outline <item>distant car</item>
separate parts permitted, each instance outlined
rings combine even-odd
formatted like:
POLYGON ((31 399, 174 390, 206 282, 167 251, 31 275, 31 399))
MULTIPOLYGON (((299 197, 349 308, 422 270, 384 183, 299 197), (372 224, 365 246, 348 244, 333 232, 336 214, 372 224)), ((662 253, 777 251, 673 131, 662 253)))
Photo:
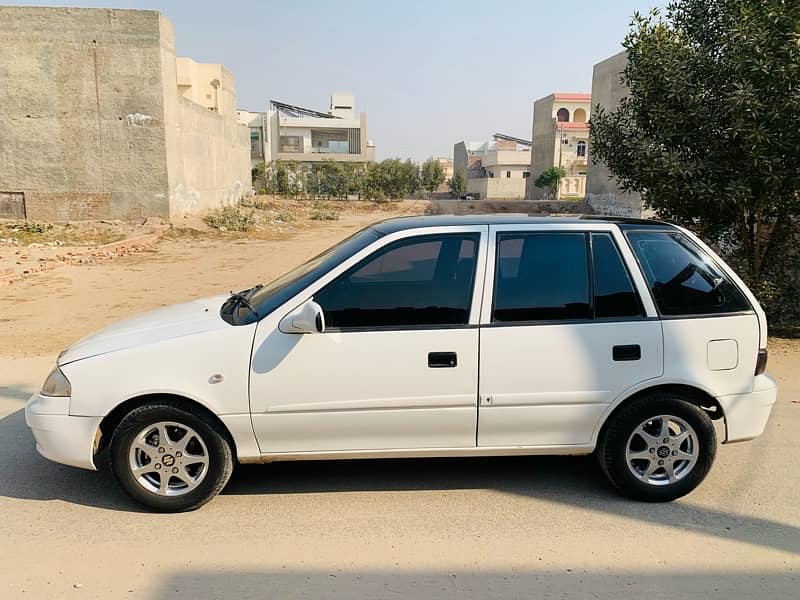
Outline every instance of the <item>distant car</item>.
POLYGON ((163 308, 110 326, 63 351, 42 389, 29 400, 25 415, 42 456, 61 463, 94 470, 98 453, 106 450, 120 487, 142 504, 160 511, 189 511, 207 502, 225 486, 235 463, 352 458, 580 454, 595 453, 607 477, 625 496, 648 501, 668 501, 692 491, 708 474, 718 446, 713 421, 719 421, 724 443, 746 440, 762 434, 776 396, 775 382, 765 374, 767 325, 763 309, 735 273, 694 235, 676 226, 652 221, 480 216, 403 217, 372 225, 273 282, 236 293, 163 308))

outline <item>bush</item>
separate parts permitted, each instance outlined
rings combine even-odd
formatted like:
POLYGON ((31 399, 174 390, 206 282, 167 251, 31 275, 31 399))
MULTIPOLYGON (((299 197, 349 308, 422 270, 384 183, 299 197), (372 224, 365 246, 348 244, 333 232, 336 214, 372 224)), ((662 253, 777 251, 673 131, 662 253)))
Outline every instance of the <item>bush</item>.
POLYGON ((291 212, 287 211, 279 211, 276 215, 274 220, 283 222, 287 223, 295 221, 295 216, 291 212))
POLYGON ((311 220, 339 220, 339 213, 332 209, 320 209, 313 212, 310 217, 311 220))
POLYGON ((321 207, 315 207, 315 209, 310 216, 310 220, 318 220, 322 221, 339 220, 339 213, 336 211, 330 208, 319 206, 321 207))
POLYGON ((204 220, 208 225, 221 231, 249 231, 256 225, 256 219, 253 210, 249 210, 241 205, 228 205, 214 211, 205 216, 204 220))
POLYGON ((240 207, 251 208, 261 210, 265 210, 270 208, 270 201, 260 197, 256 195, 257 196, 247 196, 242 198, 239 204, 240 207))
POLYGON ((43 234, 53 229, 53 225, 49 224, 32 222, 25 222, 20 224, 11 226, 12 231, 17 232, 21 232, 31 234, 43 234))

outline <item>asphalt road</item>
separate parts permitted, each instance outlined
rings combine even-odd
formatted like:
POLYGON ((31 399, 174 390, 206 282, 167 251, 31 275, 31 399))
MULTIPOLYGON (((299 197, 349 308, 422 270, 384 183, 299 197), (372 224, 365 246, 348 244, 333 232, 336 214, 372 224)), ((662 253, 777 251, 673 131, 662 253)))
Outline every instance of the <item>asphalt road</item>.
POLYGON ((591 458, 520 458, 294 463, 240 467, 221 496, 197 512, 178 515, 149 515, 126 499, 106 473, 83 471, 51 463, 37 456, 21 410, 25 399, 40 383, 55 358, 0 360, 0 598, 364 598, 762 598, 800 598, 800 403, 800 352, 772 358, 770 371, 780 379, 780 397, 765 435, 753 442, 722 447, 709 478, 693 495, 669 504, 641 504, 623 499, 610 490, 591 458))

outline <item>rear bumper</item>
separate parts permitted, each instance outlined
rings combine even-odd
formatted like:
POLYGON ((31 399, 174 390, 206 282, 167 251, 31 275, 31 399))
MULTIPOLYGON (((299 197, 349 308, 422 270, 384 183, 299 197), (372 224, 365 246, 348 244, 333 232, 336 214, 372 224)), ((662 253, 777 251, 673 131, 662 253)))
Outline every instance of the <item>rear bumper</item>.
POLYGON ((72 416, 68 414, 69 398, 56 398, 34 394, 28 401, 25 411, 26 423, 31 430, 35 439, 37 451, 44 457, 58 463, 81 468, 95 470, 93 446, 96 434, 102 417, 92 417, 72 416))
POLYGON ((726 427, 726 443, 750 440, 762 434, 764 430, 777 396, 777 389, 775 381, 766 374, 755 376, 753 391, 745 394, 722 396, 717 398, 723 410, 726 427))

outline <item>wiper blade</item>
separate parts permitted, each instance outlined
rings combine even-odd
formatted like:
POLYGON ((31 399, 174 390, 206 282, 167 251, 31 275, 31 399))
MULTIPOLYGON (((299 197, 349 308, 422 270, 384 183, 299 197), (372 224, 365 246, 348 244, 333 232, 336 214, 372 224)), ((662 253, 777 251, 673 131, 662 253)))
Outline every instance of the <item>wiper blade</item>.
POLYGON ((261 318, 259 314, 253 307, 248 298, 256 291, 264 286, 260 284, 243 292, 236 292, 230 291, 231 295, 228 301, 232 303, 232 309, 241 306, 249 310, 257 319, 261 318))

